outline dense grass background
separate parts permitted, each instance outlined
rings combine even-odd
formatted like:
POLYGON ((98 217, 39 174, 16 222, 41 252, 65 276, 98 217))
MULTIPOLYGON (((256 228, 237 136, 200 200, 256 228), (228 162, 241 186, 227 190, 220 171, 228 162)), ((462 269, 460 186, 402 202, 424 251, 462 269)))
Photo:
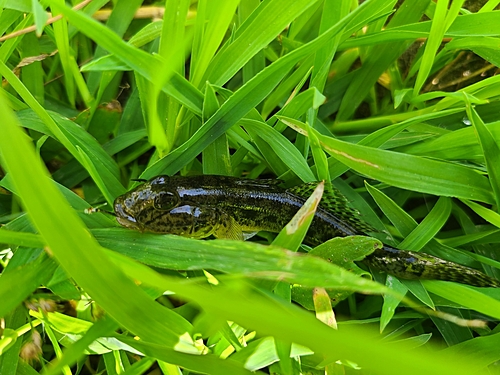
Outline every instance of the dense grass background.
MULTIPOLYGON (((61 374, 245 374, 255 371, 276 374, 445 374, 498 373, 499 349, 500 290, 433 281, 407 281, 357 268, 351 263, 381 243, 362 237, 331 241, 307 255, 300 245, 309 221, 274 238, 264 234, 244 243, 224 240, 198 241, 174 236, 143 234, 119 227, 112 218, 103 214, 85 215, 84 209, 113 200, 136 184, 131 180, 165 174, 212 174, 283 179, 285 186, 320 180, 332 181, 371 225, 392 235, 386 242, 410 250, 420 250, 479 269, 499 278, 500 203, 500 75, 500 12, 494 10, 499 2, 366 0, 362 5, 350 0, 198 0, 173 0, 154 4, 137 0, 85 1, 72 10, 63 0, 6 0, 0 13, 0 75, 4 77, 0 105, 0 186, 0 318, 0 374, 61 374)), ((315 208, 323 190, 321 184, 300 213, 304 219, 315 208)))

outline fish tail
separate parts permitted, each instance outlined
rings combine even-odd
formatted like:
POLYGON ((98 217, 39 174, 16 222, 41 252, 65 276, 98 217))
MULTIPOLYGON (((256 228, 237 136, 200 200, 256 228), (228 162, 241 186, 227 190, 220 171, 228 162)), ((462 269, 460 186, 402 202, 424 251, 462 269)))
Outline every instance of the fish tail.
POLYGON ((385 246, 381 249, 378 249, 364 260, 368 265, 396 276, 405 279, 432 279, 456 282, 481 287, 500 287, 500 281, 486 275, 478 270, 422 253, 403 250, 398 250, 385 246))

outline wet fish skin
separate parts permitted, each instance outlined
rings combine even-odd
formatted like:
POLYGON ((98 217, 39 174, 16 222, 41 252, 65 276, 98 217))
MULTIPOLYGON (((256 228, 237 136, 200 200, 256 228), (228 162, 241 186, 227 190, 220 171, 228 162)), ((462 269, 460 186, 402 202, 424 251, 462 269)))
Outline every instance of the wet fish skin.
MULTIPOLYGON (((118 222, 128 228, 157 233, 167 233, 196 238, 205 238, 213 235, 218 238, 245 239, 259 231, 279 232, 290 220, 307 199, 317 183, 306 184, 289 189, 284 189, 279 186, 280 180, 252 180, 225 176, 204 175, 187 177, 175 176, 157 176, 114 200, 114 207, 118 222)), ((362 261, 373 267, 405 279, 434 279, 452 281, 482 287, 500 287, 500 282, 477 270, 438 258, 424 253, 396 249, 385 246, 367 257, 362 261)), ((361 234, 368 235, 376 230, 363 221, 359 213, 350 207, 345 197, 338 191, 330 187, 325 190, 322 198, 305 239, 305 243, 315 246, 335 237, 361 234)))

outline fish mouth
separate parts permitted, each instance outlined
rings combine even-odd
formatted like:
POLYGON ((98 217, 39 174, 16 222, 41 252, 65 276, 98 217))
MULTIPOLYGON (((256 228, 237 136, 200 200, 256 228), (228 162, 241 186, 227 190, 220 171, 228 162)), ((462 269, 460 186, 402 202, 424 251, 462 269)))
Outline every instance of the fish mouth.
POLYGON ((114 207, 114 209, 116 214, 116 218, 119 224, 125 227, 130 228, 137 229, 141 229, 140 225, 137 222, 134 216, 130 215, 126 210, 126 206, 123 204, 119 202, 115 202, 114 207))

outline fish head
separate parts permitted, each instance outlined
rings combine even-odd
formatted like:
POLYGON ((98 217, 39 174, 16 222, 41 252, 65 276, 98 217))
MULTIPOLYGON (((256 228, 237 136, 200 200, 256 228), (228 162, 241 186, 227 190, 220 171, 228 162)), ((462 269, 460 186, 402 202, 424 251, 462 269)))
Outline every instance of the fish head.
POLYGON ((116 198, 114 202, 114 209, 118 222, 123 226, 134 229, 143 230, 147 227, 152 214, 157 211, 167 211, 171 210, 179 205, 180 201, 178 193, 174 187, 170 187, 167 182, 168 176, 159 176, 138 186, 132 190, 116 198))

